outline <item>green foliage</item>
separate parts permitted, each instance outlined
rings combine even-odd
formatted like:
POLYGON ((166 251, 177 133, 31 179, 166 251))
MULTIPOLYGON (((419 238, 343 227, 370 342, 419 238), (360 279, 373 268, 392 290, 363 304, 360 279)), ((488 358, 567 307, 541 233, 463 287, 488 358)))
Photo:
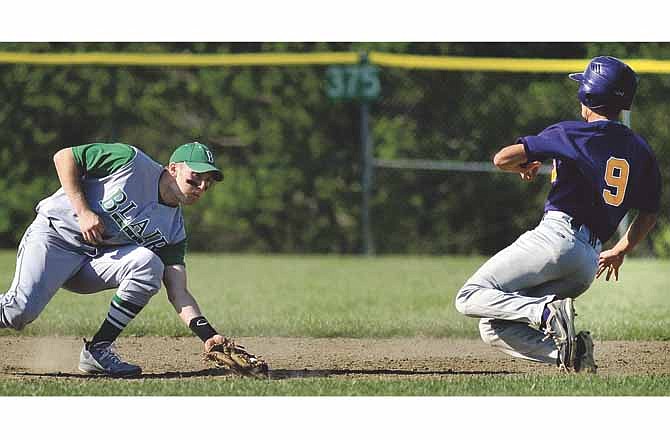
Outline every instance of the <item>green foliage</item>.
MULTIPOLYGON (((227 177, 199 205, 186 210, 191 250, 210 251, 330 253, 352 254, 361 251, 361 173, 360 108, 356 102, 330 102, 324 94, 325 66, 198 68, 0 65, 0 119, 0 247, 15 247, 34 214, 35 203, 59 187, 51 159, 58 148, 96 141, 120 141, 137 145, 157 160, 165 162, 175 146, 196 139, 213 147, 227 177)), ((532 134, 559 120, 579 118, 574 84, 563 75, 428 71, 385 68, 381 70, 382 98, 371 106, 372 136, 376 157, 488 161, 498 148, 513 142, 519 135, 532 134)), ((372 208, 373 229, 379 253, 476 254, 495 252, 537 222, 547 190, 546 179, 528 185, 509 175, 376 170, 372 208)), ((655 43, 85 43, 0 43, 0 50, 42 52, 112 52, 219 53, 341 51, 380 51, 412 54, 505 57, 585 58, 606 52, 624 58, 668 58, 668 44, 655 43)), ((670 77, 661 75, 643 75, 633 115, 634 126, 656 150, 663 174, 670 168, 670 128, 665 122, 670 77)), ((667 256, 667 234, 661 226, 653 232, 650 251, 667 256)), ((667 224, 670 196, 664 192, 661 225, 667 224)))

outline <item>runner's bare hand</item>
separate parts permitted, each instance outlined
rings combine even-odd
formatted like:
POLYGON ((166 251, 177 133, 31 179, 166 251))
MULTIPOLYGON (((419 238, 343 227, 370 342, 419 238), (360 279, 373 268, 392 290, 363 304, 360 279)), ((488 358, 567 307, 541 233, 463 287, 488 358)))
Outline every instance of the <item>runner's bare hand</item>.
POLYGON ((534 180, 540 169, 542 164, 540 161, 534 161, 529 163, 522 172, 520 172, 521 179, 525 181, 530 181, 534 180))
POLYGON ((606 276, 605 280, 609 281, 612 275, 614 275, 614 280, 618 282, 618 275, 619 269, 623 263, 625 254, 612 249, 601 252, 598 263, 598 268, 596 278, 598 278, 606 271, 606 276))

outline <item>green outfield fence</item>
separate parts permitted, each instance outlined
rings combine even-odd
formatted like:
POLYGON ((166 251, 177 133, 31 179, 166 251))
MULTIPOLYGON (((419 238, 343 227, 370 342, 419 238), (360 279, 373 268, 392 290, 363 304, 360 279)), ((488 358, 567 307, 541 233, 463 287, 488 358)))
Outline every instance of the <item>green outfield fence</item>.
MULTIPOLYGON (((566 73, 582 71, 589 59, 504 58, 420 55, 378 52, 240 53, 231 54, 79 52, 69 53, 0 52, 0 65, 63 66, 92 66, 125 68, 144 67, 170 70, 187 68, 206 69, 226 68, 235 74, 249 69, 286 68, 302 72, 307 68, 323 69, 324 79, 329 67, 369 64, 376 67, 381 90, 377 99, 334 103, 344 112, 357 112, 360 127, 352 127, 363 153, 359 172, 362 203, 359 212, 332 218, 358 218, 363 253, 388 252, 411 244, 410 251, 436 253, 460 253, 474 248, 491 253, 512 235, 522 231, 528 220, 500 226, 500 218, 514 218, 517 212, 540 204, 547 187, 534 187, 530 195, 514 187, 515 194, 522 195, 519 208, 513 206, 514 200, 495 210, 473 203, 479 196, 502 184, 510 185, 495 172, 489 158, 499 147, 515 141, 516 136, 535 133, 569 114, 578 117, 574 83, 566 79, 566 73), (522 95, 542 111, 528 114, 518 96, 522 95), (376 245, 374 237, 377 228, 395 232, 376 245), (470 228, 477 237, 474 243, 464 239, 464 228, 470 228), (442 221, 457 218, 465 209, 470 214, 462 220, 442 221), (407 222, 399 219, 400 212, 407 216, 407 222)), ((653 93, 642 88, 637 95, 645 103, 632 119, 636 129, 653 132, 652 121, 658 121, 657 114, 666 102, 656 102, 653 93)), ((670 72, 670 61, 623 57, 640 74, 657 78, 670 72)), ((664 152, 659 158, 665 167, 668 154, 664 152)), ((670 238, 670 220, 663 214, 662 222, 667 223, 670 238)), ((333 145, 343 141, 336 137, 328 139, 333 145)), ((653 146, 664 149, 667 142, 657 142, 653 146)))

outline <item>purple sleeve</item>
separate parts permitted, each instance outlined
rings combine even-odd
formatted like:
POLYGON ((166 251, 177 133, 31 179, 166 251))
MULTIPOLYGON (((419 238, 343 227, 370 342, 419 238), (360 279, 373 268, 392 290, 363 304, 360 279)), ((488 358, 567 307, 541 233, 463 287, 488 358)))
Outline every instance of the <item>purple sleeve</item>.
POLYGON ((660 199, 662 187, 662 181, 658 164, 653 156, 646 171, 644 174, 646 178, 642 191, 640 193, 640 197, 637 201, 636 208, 646 212, 658 212, 660 209, 660 199))
POLYGON ((548 128, 536 136, 527 136, 519 138, 517 142, 523 144, 528 161, 541 161, 552 158, 571 159, 575 158, 574 150, 561 128, 555 125, 548 128))

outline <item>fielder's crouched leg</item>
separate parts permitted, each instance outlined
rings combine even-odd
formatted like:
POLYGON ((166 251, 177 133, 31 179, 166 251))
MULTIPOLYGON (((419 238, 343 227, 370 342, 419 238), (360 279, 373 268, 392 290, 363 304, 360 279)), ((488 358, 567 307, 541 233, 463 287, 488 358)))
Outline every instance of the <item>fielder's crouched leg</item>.
POLYGON ((106 280, 108 289, 112 284, 118 286, 117 292, 113 297, 105 320, 91 341, 86 341, 80 355, 79 370, 88 374, 98 374, 116 377, 127 377, 139 375, 142 371, 141 367, 123 361, 114 349, 113 342, 149 301, 152 296, 159 291, 164 270, 164 266, 160 258, 151 251, 142 247, 126 246, 92 261, 68 286, 74 290, 92 289, 95 284, 106 280))
POLYGON ((108 289, 117 288, 117 296, 138 306, 142 307, 147 304, 150 298, 160 290, 164 267, 159 257, 150 250, 143 247, 129 245, 117 248, 89 261, 78 273, 67 281, 64 287, 73 292, 84 294, 94 293, 108 289))
POLYGON ((49 225, 48 221, 38 216, 25 233, 22 239, 17 253, 16 268, 14 278, 10 287, 6 294, 0 296, 0 328, 11 328, 19 331, 36 319, 66 280, 76 273, 89 257, 73 252, 74 248, 62 240, 49 225))

